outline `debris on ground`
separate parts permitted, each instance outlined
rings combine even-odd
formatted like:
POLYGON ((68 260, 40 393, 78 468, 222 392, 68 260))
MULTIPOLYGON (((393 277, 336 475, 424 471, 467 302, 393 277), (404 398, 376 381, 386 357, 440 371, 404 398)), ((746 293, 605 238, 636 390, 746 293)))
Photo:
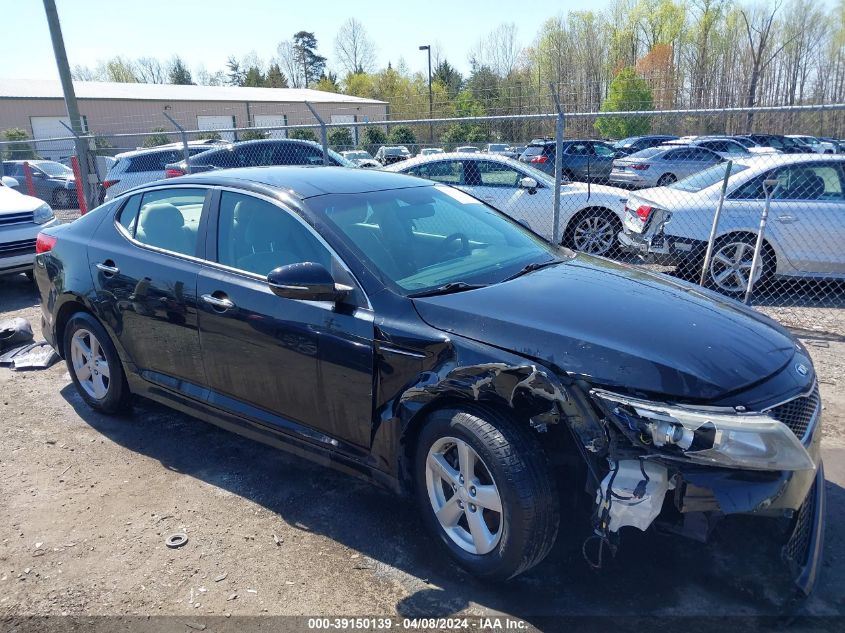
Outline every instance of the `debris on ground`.
POLYGON ((12 347, 18 347, 22 344, 33 341, 33 333, 31 325, 26 319, 20 317, 16 317, 11 319, 0 321, 0 353, 12 347))
POLYGON ((188 542, 188 535, 182 532, 178 532, 168 536, 165 542, 167 547, 173 549, 178 548, 184 545, 188 542))

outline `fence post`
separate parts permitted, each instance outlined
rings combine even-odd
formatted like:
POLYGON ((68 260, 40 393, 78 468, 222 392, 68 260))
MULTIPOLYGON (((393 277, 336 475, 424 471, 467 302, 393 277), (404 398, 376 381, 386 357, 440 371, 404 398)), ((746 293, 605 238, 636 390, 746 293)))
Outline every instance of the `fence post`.
POLYGON ((555 184, 554 201, 553 224, 553 245, 557 246, 561 243, 560 228, 560 193, 562 182, 562 154, 561 149, 563 140, 565 124, 565 119, 554 84, 549 84, 557 112, 556 123, 555 150, 555 184))
POLYGON ((728 182, 732 168, 732 161, 727 161, 726 166, 725 173, 722 184, 719 202, 715 213, 713 219, 711 230, 708 241, 704 260, 700 277, 700 286, 705 286, 706 274, 709 267, 716 234, 720 217, 723 207, 728 182))
POLYGON ((320 126, 321 142, 323 150, 323 162, 324 166, 328 166, 330 164, 328 151, 327 130, 325 123, 311 103, 306 101, 305 104, 318 122, 320 126))
MULTIPOLYGON (((87 142, 69 126, 60 120, 59 123, 69 131, 75 138, 75 147, 77 151, 78 160, 77 165, 74 171, 75 175, 77 196, 77 200, 81 213, 83 207, 87 210, 88 206, 96 206, 90 180, 92 174, 99 184, 96 166, 92 171, 89 149, 87 142)), ((96 158, 94 158, 92 163, 96 163, 96 158)))
POLYGON ((755 246, 747 287, 743 303, 748 304, 750 300, 753 288, 756 269, 760 262, 763 240, 770 207, 771 198, 775 189, 778 185, 779 181, 775 179, 766 179, 763 184, 766 196, 764 208, 762 213, 755 246))
POLYGON ((164 116, 179 130, 181 136, 183 147, 183 155, 186 165, 186 175, 191 173, 190 155, 188 147, 187 135, 183 127, 174 120, 167 112, 163 112, 164 116))
POLYGON ((25 161, 23 165, 24 169, 26 191, 29 196, 35 197, 35 191, 32 174, 32 169, 28 161, 25 161))
POLYGON ((71 158, 71 164, 74 175, 77 197, 77 201, 80 211, 80 215, 86 214, 88 210, 81 179, 80 174, 79 161, 77 156, 73 155, 71 158))

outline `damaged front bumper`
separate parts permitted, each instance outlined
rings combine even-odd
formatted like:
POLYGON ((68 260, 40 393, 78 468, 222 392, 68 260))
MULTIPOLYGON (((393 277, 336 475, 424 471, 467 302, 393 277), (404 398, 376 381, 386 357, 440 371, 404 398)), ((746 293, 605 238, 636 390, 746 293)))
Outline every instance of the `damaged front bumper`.
POLYGON ((812 591, 821 565, 825 510, 825 482, 820 450, 820 407, 819 403, 804 432, 797 436, 800 442, 799 450, 809 459, 808 467, 782 470, 724 467, 692 462, 653 447, 644 455, 619 446, 608 455, 609 470, 596 491, 596 533, 606 538, 628 525, 644 530, 653 523, 666 531, 702 541, 707 540, 713 527, 723 518, 733 515, 746 515, 770 518, 784 528, 782 532, 766 531, 779 536, 783 557, 798 589, 807 596, 812 591))

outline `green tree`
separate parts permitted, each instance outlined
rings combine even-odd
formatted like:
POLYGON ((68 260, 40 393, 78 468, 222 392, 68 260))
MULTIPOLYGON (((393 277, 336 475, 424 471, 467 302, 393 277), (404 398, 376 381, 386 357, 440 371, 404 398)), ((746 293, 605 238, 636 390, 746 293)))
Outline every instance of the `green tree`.
POLYGON ((152 128, 150 135, 145 138, 142 144, 143 148, 149 148, 170 143, 170 138, 166 133, 166 129, 162 127, 152 128))
POLYGON ((409 127, 400 125, 392 128, 388 137, 388 142, 392 144, 403 145, 413 145, 417 143, 416 137, 413 131, 409 127))
POLYGON ((445 58, 437 64, 433 72, 432 81, 438 81, 445 86, 450 97, 453 98, 460 92, 463 82, 463 77, 445 58))
POLYGON ((331 131, 328 136, 328 141, 330 145, 338 147, 351 147, 354 143, 351 131, 346 127, 342 127, 340 128, 336 128, 331 131))
POLYGON ((10 128, 3 131, 3 139, 11 144, 3 146, 2 159, 17 160, 37 159, 39 158, 32 144, 27 142, 30 138, 28 134, 25 130, 18 128, 10 128))
POLYGON ((363 138, 364 136, 364 144, 372 146, 383 145, 387 143, 387 136, 381 127, 367 127, 364 131, 363 138))
POLYGON ((464 143, 483 143, 487 141, 488 135, 482 126, 463 123, 455 123, 448 127, 441 137, 441 141, 446 144, 458 145, 464 143))
POLYGON ((206 131, 196 135, 196 140, 221 140, 222 138, 219 132, 213 131, 206 131))
POLYGON ((304 128, 299 128, 291 130, 288 136, 292 139, 304 140, 317 141, 317 137, 315 133, 312 129, 304 128))
POLYGON ((289 86, 287 78, 282 72, 278 63, 272 63, 269 68, 265 78, 265 87, 276 88, 288 88, 289 86))
POLYGON ((337 75, 330 71, 321 77, 315 86, 316 90, 335 93, 340 93, 340 87, 338 83, 337 75))
POLYGON ((240 133, 239 136, 240 140, 244 141, 251 140, 262 140, 268 138, 268 132, 259 130, 249 130, 240 133))
POLYGON ((193 85, 194 83, 190 72, 181 58, 177 55, 171 60, 169 68, 168 77, 171 84, 186 85, 193 85))
MULTIPOLYGON (((601 112, 621 112, 651 110, 653 106, 652 92, 645 81, 638 75, 633 67, 626 67, 619 72, 610 84, 608 96, 601 105, 601 112)), ((640 117, 601 117, 596 120, 595 127, 602 136, 609 138, 624 138, 630 136, 646 134, 651 130, 651 122, 648 116, 640 117)))
POLYGON ((253 87, 265 87, 265 77, 259 68, 255 66, 251 66, 246 72, 242 86, 253 87))
POLYGON ((324 74, 326 58, 317 54, 317 40, 313 32, 299 31, 293 35, 293 46, 294 60, 302 70, 304 78, 305 87, 317 82, 315 81, 324 74))
POLYGON ((241 68, 241 64, 234 56, 230 56, 226 62, 227 70, 226 75, 228 84, 234 86, 243 86, 246 78, 246 72, 241 68))

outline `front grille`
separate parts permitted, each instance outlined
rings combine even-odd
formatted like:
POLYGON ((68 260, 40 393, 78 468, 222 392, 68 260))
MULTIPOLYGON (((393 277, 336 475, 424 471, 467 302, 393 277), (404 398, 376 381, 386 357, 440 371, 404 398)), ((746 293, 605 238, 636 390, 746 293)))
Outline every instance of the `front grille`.
POLYGON ((816 499, 816 487, 819 482, 814 482, 805 500, 802 504, 794 520, 793 529, 789 538, 783 549, 783 556, 790 563, 801 567, 808 558, 812 524, 814 516, 816 499))
POLYGON ((795 398, 785 403, 766 411, 771 416, 783 423, 792 430, 799 439, 804 439, 810 426, 820 407, 820 398, 817 384, 809 395, 795 398))
POLYGON ((0 242, 0 258, 8 258, 26 254, 35 254, 36 239, 28 239, 9 242, 0 242))
POLYGON ((15 224, 34 223, 34 212, 22 212, 0 215, 0 226, 15 225, 15 224))

